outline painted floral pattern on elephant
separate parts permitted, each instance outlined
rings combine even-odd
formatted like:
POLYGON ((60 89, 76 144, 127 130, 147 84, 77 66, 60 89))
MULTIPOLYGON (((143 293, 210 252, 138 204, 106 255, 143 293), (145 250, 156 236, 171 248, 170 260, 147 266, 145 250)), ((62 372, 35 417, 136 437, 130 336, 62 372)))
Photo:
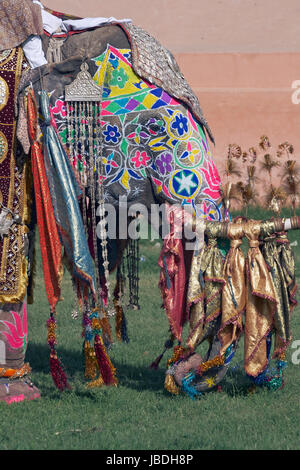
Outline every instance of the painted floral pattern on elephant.
MULTIPOLYGON (((220 179, 211 154, 202 126, 197 123, 188 109, 161 89, 139 78, 132 69, 129 49, 117 49, 108 45, 106 51, 99 56, 92 59, 97 68, 93 78, 103 89, 100 120, 104 141, 103 158, 105 166, 105 187, 118 183, 120 194, 131 195, 143 181, 150 177, 156 194, 172 202, 191 205, 195 208, 197 215, 216 220, 221 220, 220 197, 220 179)), ((62 140, 66 144, 66 129, 63 103, 60 98, 52 108, 62 140)), ((78 156, 72 162, 84 171, 84 164, 78 156)))

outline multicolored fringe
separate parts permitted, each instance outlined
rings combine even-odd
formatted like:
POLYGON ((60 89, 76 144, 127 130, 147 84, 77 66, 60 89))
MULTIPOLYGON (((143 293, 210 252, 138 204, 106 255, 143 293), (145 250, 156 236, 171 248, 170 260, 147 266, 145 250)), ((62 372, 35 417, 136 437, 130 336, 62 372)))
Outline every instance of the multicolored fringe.
POLYGON ((267 385, 268 389, 274 391, 282 389, 284 386, 284 376, 283 371, 287 366, 288 365, 286 361, 277 360, 276 363, 277 370, 277 374, 270 378, 269 379, 266 385, 267 385))
POLYGON ((195 372, 190 372, 187 376, 183 378, 182 383, 182 388, 185 393, 187 393, 190 398, 194 399, 203 395, 203 393, 197 390, 190 384, 198 377, 203 375, 203 373, 209 370, 214 367, 224 366, 228 365, 231 361, 235 353, 234 343, 232 343, 221 356, 217 356, 211 360, 206 361, 199 366, 195 372))
POLYGON ((115 376, 116 371, 111 362, 107 353, 101 334, 103 325, 107 326, 106 322, 107 318, 105 317, 99 320, 98 309, 90 310, 87 305, 83 317, 83 335, 85 339, 84 345, 85 367, 85 377, 92 380, 88 387, 107 385, 117 385, 117 380, 115 376), (92 346, 93 341, 94 345, 92 346), (98 373, 99 377, 97 378, 98 373))
POLYGON ((270 376, 267 370, 263 372, 256 377, 248 376, 251 380, 255 386, 263 387, 267 387, 269 390, 274 391, 282 389, 284 386, 284 376, 283 371, 288 365, 286 361, 278 360, 277 359, 276 364, 277 373, 270 376))
POLYGON ((195 400, 197 396, 198 397, 202 396, 203 394, 202 392, 198 391, 192 386, 190 385, 194 380, 196 378, 196 374, 191 372, 187 376, 182 379, 182 388, 185 393, 192 399, 195 400))
POLYGON ((96 356, 100 372, 103 379, 105 385, 117 385, 117 380, 115 376, 116 370, 113 366, 108 356, 101 336, 96 334, 94 343, 96 356))
POLYGON ((171 393, 177 395, 181 390, 186 393, 190 398, 194 399, 203 395, 203 392, 198 391, 192 384, 193 381, 200 377, 209 370, 214 367, 225 366, 230 363, 235 353, 235 345, 233 342, 221 356, 217 356, 214 358, 203 363, 194 371, 189 372, 182 380, 181 389, 176 383, 171 371, 173 365, 174 365, 181 360, 187 357, 187 350, 181 346, 175 346, 172 358, 168 362, 168 369, 166 373, 165 384, 165 389, 171 393))
POLYGON ((188 348, 184 348, 183 346, 179 345, 174 347, 172 357, 168 360, 167 365, 169 367, 174 364, 183 359, 187 357, 187 356, 190 352, 190 349, 188 348))

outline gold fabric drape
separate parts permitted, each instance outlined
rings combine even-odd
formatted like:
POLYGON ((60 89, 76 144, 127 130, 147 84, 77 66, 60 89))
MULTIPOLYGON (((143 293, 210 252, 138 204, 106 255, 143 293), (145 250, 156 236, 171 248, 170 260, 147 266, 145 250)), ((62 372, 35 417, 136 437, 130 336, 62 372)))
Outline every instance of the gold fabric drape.
POLYGON ((267 350, 267 338, 271 330, 275 332, 274 358, 282 359, 291 337, 290 328, 290 312, 297 303, 295 298, 296 286, 294 257, 286 233, 282 232, 283 220, 259 221, 238 219, 234 224, 219 223, 206 223, 207 244, 193 259, 188 292, 189 320, 190 328, 187 344, 193 350, 208 336, 215 320, 220 321, 218 336, 221 342, 220 354, 224 353, 230 344, 239 339, 243 331, 243 315, 245 340, 244 347, 244 365, 246 373, 251 376, 256 377, 265 370, 268 363, 267 350), (230 249, 223 263, 221 254, 217 245, 218 238, 226 236, 230 241, 230 249), (248 239, 249 247, 246 259, 241 249, 243 236, 248 239))
POLYGON ((292 308, 297 304, 295 297, 296 288, 295 275, 295 267, 293 254, 290 245, 289 241, 285 232, 274 234, 272 223, 263 222, 261 232, 263 241, 261 250, 265 260, 271 271, 276 294, 277 306, 274 316, 275 342, 273 357, 281 358, 285 352, 291 338, 290 327, 290 316, 292 308))
POLYGON ((259 248, 259 239, 262 225, 260 221, 249 220, 244 225, 244 231, 249 243, 249 248, 246 260, 247 296, 246 305, 245 328, 244 353, 244 367, 247 374, 254 377, 263 372, 266 367, 268 362, 267 355, 267 348, 266 339, 273 326, 274 317, 277 306, 277 298, 274 284, 271 273, 268 268, 261 251, 259 248))
POLYGON ((240 247, 242 244, 242 239, 244 235, 244 224, 242 219, 238 219, 236 223, 228 225, 227 236, 230 240, 230 249, 225 260, 223 271, 223 275, 225 279, 225 284, 222 295, 222 316, 220 330, 218 335, 222 345, 221 354, 225 352, 228 347, 231 343, 239 338, 243 330, 242 317, 245 310, 246 300, 245 267, 245 257, 240 247))
POLYGON ((221 294, 224 283, 223 272, 223 259, 217 244, 217 237, 221 234, 224 229, 224 223, 206 223, 206 234, 208 238, 207 244, 193 257, 188 290, 187 301, 189 312, 189 336, 187 342, 188 346, 194 350, 202 341, 206 336, 209 329, 221 313, 221 294))

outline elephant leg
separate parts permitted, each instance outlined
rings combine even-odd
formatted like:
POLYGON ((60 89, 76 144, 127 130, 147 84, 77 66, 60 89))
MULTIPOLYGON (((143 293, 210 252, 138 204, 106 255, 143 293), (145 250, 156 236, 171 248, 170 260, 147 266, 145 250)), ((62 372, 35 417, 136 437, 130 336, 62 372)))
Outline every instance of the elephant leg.
POLYGON ((25 301, 17 303, 8 303, 0 305, 0 401, 4 401, 9 404, 26 400, 40 398, 40 392, 32 383, 29 377, 30 369, 29 364, 25 364, 25 357, 27 346, 28 331, 27 324, 27 310, 25 301))

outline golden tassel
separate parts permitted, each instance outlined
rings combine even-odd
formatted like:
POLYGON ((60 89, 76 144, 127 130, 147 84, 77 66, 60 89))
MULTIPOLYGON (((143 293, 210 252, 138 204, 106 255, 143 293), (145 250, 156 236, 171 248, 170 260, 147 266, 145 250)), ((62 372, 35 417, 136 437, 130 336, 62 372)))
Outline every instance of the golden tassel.
POLYGON ((184 358, 184 357, 190 350, 181 346, 175 346, 173 350, 173 354, 171 358, 167 361, 167 367, 170 367, 171 364, 177 362, 179 359, 184 358))
POLYGON ((172 394, 177 395, 180 393, 180 389, 176 384, 173 376, 169 374, 166 374, 164 387, 165 387, 166 390, 172 394))
POLYGON ((116 335, 117 339, 121 341, 122 339, 122 325, 123 315, 123 311, 122 307, 118 304, 118 300, 116 299, 114 299, 114 303, 116 312, 116 320, 115 327, 116 335))
POLYGON ((101 374, 106 385, 113 385, 117 387, 118 381, 115 375, 116 373, 116 369, 113 365, 108 355, 102 338, 100 335, 96 335, 95 340, 95 351, 97 359, 98 366, 101 374))
POLYGON ((98 378, 92 381, 87 384, 86 385, 87 388, 91 388, 102 387, 104 384, 104 382, 102 377, 101 374, 98 378))
MULTIPOLYGON (((90 345, 89 341, 85 341, 84 347, 85 363, 85 377, 92 380, 96 379, 97 374, 99 371, 99 369, 94 348, 90 345)), ((102 380, 101 374, 99 378, 98 381, 101 377, 102 380)))
POLYGON ((216 357, 201 364, 199 366, 197 369, 197 374, 201 375, 205 372, 214 367, 216 367, 224 365, 224 360, 225 356, 224 354, 221 356, 216 356, 216 357))

